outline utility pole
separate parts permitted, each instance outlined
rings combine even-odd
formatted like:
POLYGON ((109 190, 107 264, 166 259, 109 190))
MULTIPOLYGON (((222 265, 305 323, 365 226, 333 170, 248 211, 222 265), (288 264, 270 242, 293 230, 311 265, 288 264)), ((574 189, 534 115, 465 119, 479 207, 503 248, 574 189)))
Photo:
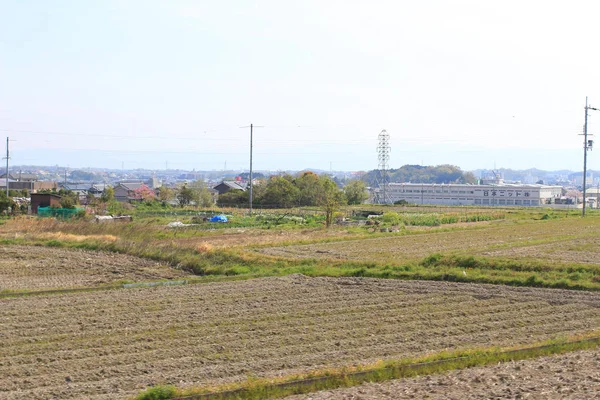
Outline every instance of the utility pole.
POLYGON ((6 187, 6 193, 7 199, 9 196, 9 158, 10 160, 9 153, 9 137, 7 137, 6 140, 6 187))
POLYGON ((262 126, 255 126, 251 123, 249 126, 241 127, 242 128, 250 128, 250 157, 249 162, 250 166, 249 173, 249 214, 252 215, 253 209, 252 210, 253 200, 253 127, 264 127, 262 126))
POLYGON ((592 149, 593 144, 593 140, 588 140, 588 136, 594 136, 592 135, 588 135, 588 110, 600 111, 600 109, 594 108, 588 105, 588 98, 586 95, 585 115, 584 130, 583 134, 584 138, 584 147, 583 145, 584 153, 583 178, 583 201, 582 216, 585 217, 586 213, 586 186, 587 164, 587 151, 592 149))

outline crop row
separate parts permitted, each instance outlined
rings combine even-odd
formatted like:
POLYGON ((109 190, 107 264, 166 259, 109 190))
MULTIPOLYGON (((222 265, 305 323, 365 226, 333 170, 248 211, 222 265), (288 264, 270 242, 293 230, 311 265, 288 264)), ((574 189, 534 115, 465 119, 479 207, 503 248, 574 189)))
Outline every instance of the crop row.
POLYGON ((0 299, 1 346, 0 353, 0 398, 122 398, 151 384, 176 383, 180 386, 243 380, 249 375, 268 376, 301 372, 331 366, 373 362, 379 359, 398 358, 441 350, 493 344, 521 344, 600 328, 600 294, 565 294, 562 304, 552 305, 547 300, 563 292, 430 283, 345 279, 318 279, 287 277, 183 287, 168 287, 8 299, 0 299))

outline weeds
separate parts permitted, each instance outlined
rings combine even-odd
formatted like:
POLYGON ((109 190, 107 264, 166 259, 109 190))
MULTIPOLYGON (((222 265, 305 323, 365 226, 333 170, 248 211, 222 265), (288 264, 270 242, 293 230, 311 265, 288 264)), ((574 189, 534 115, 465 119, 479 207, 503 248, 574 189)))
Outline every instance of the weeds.
POLYGON ((134 400, 166 400, 174 398, 176 395, 176 391, 175 387, 168 385, 164 386, 157 386, 150 388, 136 396, 134 400))

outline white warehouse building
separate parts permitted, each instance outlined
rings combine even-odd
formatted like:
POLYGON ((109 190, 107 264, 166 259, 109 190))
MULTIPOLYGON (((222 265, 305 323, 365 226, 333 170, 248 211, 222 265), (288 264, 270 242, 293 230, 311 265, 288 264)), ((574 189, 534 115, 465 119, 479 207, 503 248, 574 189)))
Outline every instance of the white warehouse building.
MULTIPOLYGON (((471 184, 428 184, 406 183, 389 183, 386 189, 387 202, 392 203, 402 200, 412 204, 468 205, 495 206, 541 206, 549 204, 554 204, 556 199, 560 199, 563 187, 535 184, 528 185, 514 184, 475 185, 471 184)), ((381 189, 374 189, 372 194, 374 198, 382 195, 381 189)))

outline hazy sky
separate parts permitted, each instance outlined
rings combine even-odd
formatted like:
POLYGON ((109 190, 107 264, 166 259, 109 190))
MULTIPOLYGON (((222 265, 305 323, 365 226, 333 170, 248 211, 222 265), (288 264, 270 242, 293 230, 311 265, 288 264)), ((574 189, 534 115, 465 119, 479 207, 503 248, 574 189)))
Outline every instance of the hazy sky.
MULTIPOLYGON (((239 129, 251 123, 264 126, 255 130, 254 168, 277 170, 315 168, 341 170, 377 169, 377 135, 385 128, 391 136, 391 168, 407 164, 454 164, 466 169, 502 167, 580 170, 581 166, 585 95, 600 109, 599 1, 389 1, 277 0, 269 1, 97 0, 0 0, 0 137, 11 136, 12 163, 77 167, 153 168, 210 169, 248 169, 249 129, 239 129)), ((591 111, 589 132, 600 135, 600 112, 591 111)), ((588 168, 600 169, 600 154, 590 152, 588 168)))

